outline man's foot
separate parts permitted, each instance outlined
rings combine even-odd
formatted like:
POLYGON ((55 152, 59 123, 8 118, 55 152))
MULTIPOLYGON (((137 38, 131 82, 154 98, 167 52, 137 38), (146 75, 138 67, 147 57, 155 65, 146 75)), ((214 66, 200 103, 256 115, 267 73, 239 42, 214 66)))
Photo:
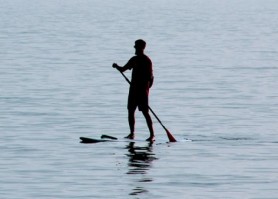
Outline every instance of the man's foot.
POLYGON ((130 133, 132 134, 130 134, 124 138, 130 139, 134 139, 134 134, 130 133))
POLYGON ((153 142, 155 141, 155 136, 151 136, 147 139, 146 140, 146 141, 153 142))

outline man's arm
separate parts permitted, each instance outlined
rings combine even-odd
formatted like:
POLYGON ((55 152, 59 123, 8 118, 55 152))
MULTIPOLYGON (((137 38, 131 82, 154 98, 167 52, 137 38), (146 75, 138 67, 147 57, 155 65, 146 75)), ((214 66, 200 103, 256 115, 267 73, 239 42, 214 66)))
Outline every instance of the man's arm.
POLYGON ((121 72, 123 72, 127 70, 127 68, 126 67, 122 67, 115 63, 113 63, 112 67, 115 68, 121 72))
POLYGON ((154 78, 153 76, 152 76, 149 82, 149 88, 151 88, 153 84, 154 78))
POLYGON ((147 74, 149 75, 147 75, 149 82, 149 88, 151 88, 153 84, 154 80, 153 71, 152 62, 149 57, 147 57, 148 59, 147 58, 148 62, 148 67, 147 74))
POLYGON ((118 64, 114 63, 113 63, 112 67, 117 69, 121 72, 123 72, 127 70, 128 68, 129 70, 133 68, 134 64, 134 58, 132 58, 123 66, 119 66, 118 64))

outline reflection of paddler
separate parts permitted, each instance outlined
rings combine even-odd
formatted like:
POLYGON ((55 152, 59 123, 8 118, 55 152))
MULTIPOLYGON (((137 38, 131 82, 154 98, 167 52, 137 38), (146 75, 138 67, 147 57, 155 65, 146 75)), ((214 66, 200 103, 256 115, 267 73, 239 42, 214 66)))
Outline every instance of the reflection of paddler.
MULTIPOLYGON (((138 180, 139 184, 135 184, 135 186, 129 194, 130 195, 138 195, 149 192, 148 189, 148 185, 144 183, 148 183, 153 181, 153 180, 150 176, 146 174, 149 169, 151 168, 151 164, 153 160, 158 159, 154 157, 156 156, 152 152, 152 142, 150 142, 147 146, 143 147, 135 146, 135 142, 131 142, 125 147, 127 148, 129 153, 126 155, 129 157, 128 168, 129 168, 127 174, 130 175, 138 175, 139 179, 138 180)), ((134 176, 133 179, 135 178, 134 176)))
POLYGON ((132 70, 132 78, 129 91, 128 104, 128 117, 130 129, 130 134, 125 138, 134 139, 135 133, 135 111, 137 107, 143 114, 146 120, 150 134, 150 136, 146 141, 154 141, 154 132, 151 118, 149 112, 148 98, 149 94, 149 90, 153 83, 153 74, 152 63, 149 57, 143 53, 146 46, 146 42, 140 39, 140 40, 135 41, 135 52, 136 56, 132 57, 127 63, 127 64, 122 67, 114 63, 113 67, 117 68, 121 72, 128 70, 126 69, 132 70))
POLYGON ((129 157, 129 164, 130 169, 128 173, 129 174, 143 174, 147 171, 150 166, 151 162, 156 159, 155 155, 156 154, 152 153, 152 143, 149 143, 147 146, 143 147, 135 146, 135 144, 134 142, 130 142, 128 146, 127 144, 127 148, 129 152, 130 153, 126 155, 129 157))

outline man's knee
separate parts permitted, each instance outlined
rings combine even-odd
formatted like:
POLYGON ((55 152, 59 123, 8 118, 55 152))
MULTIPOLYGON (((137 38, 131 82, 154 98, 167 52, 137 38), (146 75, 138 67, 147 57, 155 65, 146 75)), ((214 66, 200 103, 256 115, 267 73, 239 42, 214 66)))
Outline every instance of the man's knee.
POLYGON ((149 110, 147 109, 143 109, 145 110, 142 110, 143 115, 146 117, 150 117, 149 110))

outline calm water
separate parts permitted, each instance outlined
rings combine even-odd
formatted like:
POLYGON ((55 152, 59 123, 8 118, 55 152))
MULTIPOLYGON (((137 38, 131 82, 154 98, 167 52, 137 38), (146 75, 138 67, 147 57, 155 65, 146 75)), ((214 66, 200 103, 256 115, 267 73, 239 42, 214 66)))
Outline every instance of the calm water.
MULTIPOLYGON (((202 199, 206 198, 233 199, 278 199, 278 88, 278 2, 274 0, 186 0, 182 1, 150 0, 131 1, 125 0, 47 0, 0 0, 0 152, 0 194, 2 199, 57 198, 116 198, 181 198, 202 199), (128 85, 119 73, 110 66, 114 62, 123 65, 134 54, 133 43, 138 38, 144 38, 148 44, 146 51, 154 63, 155 83, 151 91, 151 106, 179 142, 166 144, 167 137, 163 128, 154 118, 157 141, 151 146, 143 142, 130 143, 126 142, 91 144, 79 144, 79 136, 98 138, 102 133, 123 138, 128 132, 126 105, 128 85)), ((137 112, 137 139, 144 139, 149 136, 143 116, 137 112)))

